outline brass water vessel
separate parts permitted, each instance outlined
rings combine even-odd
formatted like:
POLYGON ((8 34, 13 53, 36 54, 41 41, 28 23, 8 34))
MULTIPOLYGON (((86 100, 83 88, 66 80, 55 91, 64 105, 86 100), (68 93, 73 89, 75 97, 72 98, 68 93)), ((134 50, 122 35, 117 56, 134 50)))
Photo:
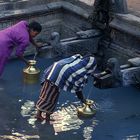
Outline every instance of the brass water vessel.
POLYGON ((87 102, 83 104, 83 107, 79 107, 77 108, 78 116, 89 117, 90 117, 96 114, 96 111, 95 102, 92 100, 87 99, 86 101, 87 102))
POLYGON ((36 63, 36 60, 29 60, 29 65, 25 68, 23 70, 23 78, 25 79, 23 79, 25 83, 31 84, 35 83, 39 81, 40 70, 39 69, 35 67, 36 63))

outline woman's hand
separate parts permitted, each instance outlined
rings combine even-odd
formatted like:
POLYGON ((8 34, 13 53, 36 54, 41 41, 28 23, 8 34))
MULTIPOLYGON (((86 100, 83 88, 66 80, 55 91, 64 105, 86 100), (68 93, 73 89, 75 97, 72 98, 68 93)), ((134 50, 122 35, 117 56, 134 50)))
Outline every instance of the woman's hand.
POLYGON ((86 100, 83 95, 82 91, 77 91, 76 94, 78 98, 78 100, 79 98, 82 103, 86 103, 86 100))

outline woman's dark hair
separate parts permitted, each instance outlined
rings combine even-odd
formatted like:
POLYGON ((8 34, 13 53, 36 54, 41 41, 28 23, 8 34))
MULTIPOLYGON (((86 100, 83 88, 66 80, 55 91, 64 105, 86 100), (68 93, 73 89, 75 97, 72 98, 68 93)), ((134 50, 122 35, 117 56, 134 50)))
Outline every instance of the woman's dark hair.
POLYGON ((31 21, 33 22, 29 23, 29 29, 31 29, 38 32, 41 32, 42 28, 42 26, 40 25, 41 24, 35 21, 31 21))

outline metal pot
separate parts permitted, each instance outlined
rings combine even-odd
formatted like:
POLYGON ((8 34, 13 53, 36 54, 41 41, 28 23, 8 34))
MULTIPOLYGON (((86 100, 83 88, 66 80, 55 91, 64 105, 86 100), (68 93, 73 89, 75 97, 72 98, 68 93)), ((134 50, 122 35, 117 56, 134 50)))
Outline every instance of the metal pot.
POLYGON ((94 101, 88 99, 87 101, 86 99, 86 102, 83 107, 78 107, 77 110, 79 116, 87 117, 91 117, 91 116, 95 115, 96 111, 94 101))
POLYGON ((35 67, 36 63, 36 61, 34 60, 29 60, 29 66, 23 69, 23 74, 24 82, 27 83, 32 84, 38 82, 40 73, 40 70, 39 69, 35 67))

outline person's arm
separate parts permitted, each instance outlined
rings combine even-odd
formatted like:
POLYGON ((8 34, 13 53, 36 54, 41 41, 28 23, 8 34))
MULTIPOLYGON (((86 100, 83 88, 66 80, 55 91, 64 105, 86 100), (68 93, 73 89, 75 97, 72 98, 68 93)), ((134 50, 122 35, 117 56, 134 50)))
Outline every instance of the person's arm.
POLYGON ((86 100, 83 95, 82 91, 77 91, 76 94, 78 98, 82 103, 86 103, 86 100))
POLYGON ((30 41, 33 45, 34 46, 35 46, 37 52, 39 52, 39 50, 41 46, 41 45, 35 42, 33 38, 31 38, 30 41))
POLYGON ((25 43, 24 41, 20 43, 16 50, 16 56, 28 65, 29 64, 28 60, 25 59, 23 55, 25 50, 28 45, 28 43, 25 43))

